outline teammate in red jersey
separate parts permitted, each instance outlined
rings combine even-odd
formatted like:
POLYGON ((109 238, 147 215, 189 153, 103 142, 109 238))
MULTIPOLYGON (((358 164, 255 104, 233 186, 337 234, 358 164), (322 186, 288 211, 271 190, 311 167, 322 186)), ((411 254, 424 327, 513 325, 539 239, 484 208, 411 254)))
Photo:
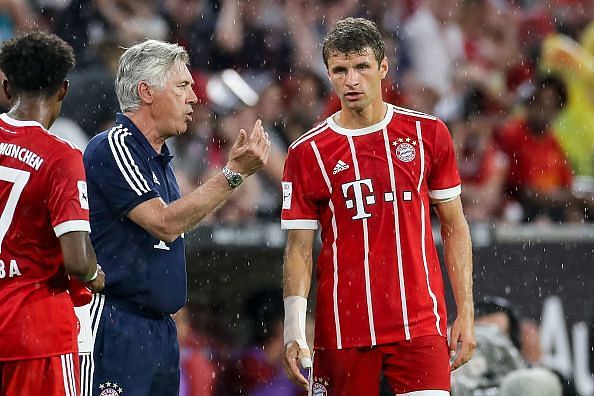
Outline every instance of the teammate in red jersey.
POLYGON ((447 127, 433 116, 394 106, 383 101, 380 84, 388 70, 383 41, 374 23, 364 19, 348 18, 337 23, 324 41, 323 54, 331 83, 341 101, 341 110, 296 140, 288 150, 283 180, 282 228, 289 230, 284 263, 285 327, 285 368, 289 378, 318 395, 378 395, 380 372, 387 377, 392 393, 400 395, 449 395, 451 371, 470 359, 474 348, 471 241, 459 198, 461 188, 452 141, 447 127), (307 298, 312 278, 312 249, 318 224, 321 228, 322 245, 316 268, 318 282, 313 369, 310 384, 299 370, 299 364, 306 367, 312 364, 304 333, 307 298), (440 220, 446 263, 457 306, 457 317, 452 325, 448 344, 444 288, 430 221, 430 204, 434 206, 440 220))
POLYGON ((5 42, 0 52, 0 67, 7 77, 2 83, 4 91, 11 103, 10 111, 0 116, 0 395, 77 395, 79 391, 77 344, 77 323, 71 298, 68 293, 70 276, 86 284, 94 292, 103 288, 104 275, 97 264, 88 234, 90 230, 85 176, 81 152, 69 143, 51 134, 47 130, 58 116, 62 102, 68 90, 67 73, 73 68, 75 60, 71 47, 55 35, 35 32, 5 42))

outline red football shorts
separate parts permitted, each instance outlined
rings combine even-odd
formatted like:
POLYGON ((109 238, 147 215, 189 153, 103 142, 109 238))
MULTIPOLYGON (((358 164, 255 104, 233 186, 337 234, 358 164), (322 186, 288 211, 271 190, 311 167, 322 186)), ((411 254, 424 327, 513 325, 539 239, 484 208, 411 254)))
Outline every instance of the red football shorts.
POLYGON ((66 396, 76 396, 80 394, 79 376, 80 376, 78 354, 66 354, 62 355, 44 358, 5 362, 0 362, 0 396, 39 395, 66 396))
POLYGON ((424 336, 405 341, 372 347, 354 348, 339 350, 315 350, 310 394, 314 396, 343 396, 378 395, 380 390, 380 376, 382 372, 387 379, 391 390, 396 395, 433 396, 449 396, 450 382, 449 352, 446 338, 439 336, 424 336))

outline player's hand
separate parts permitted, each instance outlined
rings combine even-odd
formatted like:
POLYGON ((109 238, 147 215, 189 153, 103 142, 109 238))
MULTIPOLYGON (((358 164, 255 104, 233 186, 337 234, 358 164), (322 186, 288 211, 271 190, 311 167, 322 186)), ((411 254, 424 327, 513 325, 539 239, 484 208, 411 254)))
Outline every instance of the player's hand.
POLYGON ((296 340, 285 344, 285 353, 283 361, 284 370, 289 380, 307 391, 309 386, 308 380, 301 374, 299 367, 300 366, 304 368, 311 368, 312 365, 310 352, 308 348, 300 348, 296 340))
POLYGON ((85 284, 87 288, 96 293, 104 289, 105 283, 105 275, 101 268, 98 264, 97 269, 98 273, 96 278, 92 281, 85 284))
POLYGON ((262 121, 258 119, 255 124, 249 137, 244 129, 241 129, 237 138, 229 154, 228 168, 245 176, 249 176, 262 168, 266 165, 270 151, 270 141, 268 138, 268 133, 263 130, 262 121))
POLYGON ((455 358, 451 365, 451 369, 452 371, 458 368, 470 360, 476 347, 476 342, 474 332, 474 319, 472 314, 466 315, 459 315, 454 322, 450 331, 450 339, 449 346, 450 358, 455 358))

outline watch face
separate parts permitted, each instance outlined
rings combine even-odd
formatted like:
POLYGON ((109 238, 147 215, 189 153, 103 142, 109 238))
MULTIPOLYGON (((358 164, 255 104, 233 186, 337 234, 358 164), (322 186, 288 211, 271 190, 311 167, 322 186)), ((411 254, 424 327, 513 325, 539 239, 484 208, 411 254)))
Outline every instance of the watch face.
POLYGON ((228 180, 230 185, 230 186, 234 188, 238 186, 242 183, 243 179, 242 179, 241 175, 236 174, 231 174, 228 180))

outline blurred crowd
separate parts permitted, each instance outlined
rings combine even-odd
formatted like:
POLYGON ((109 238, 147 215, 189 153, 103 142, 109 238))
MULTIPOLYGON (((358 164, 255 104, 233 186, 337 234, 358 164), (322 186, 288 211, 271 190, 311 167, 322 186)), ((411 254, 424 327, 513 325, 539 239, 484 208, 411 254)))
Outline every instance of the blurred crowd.
POLYGON ((83 148, 90 137, 111 125, 118 106, 113 87, 114 74, 121 49, 146 38, 179 42, 191 54, 191 68, 199 101, 189 132, 170 143, 176 154, 175 169, 183 192, 189 192, 224 166, 229 146, 240 128, 249 128, 260 117, 273 140, 273 150, 265 172, 250 180, 209 221, 213 223, 238 223, 278 219, 283 162, 288 145, 307 130, 339 109, 340 103, 330 88, 320 53, 322 37, 337 20, 347 16, 363 16, 376 21, 385 38, 390 69, 384 84, 385 100, 401 106, 437 115, 449 125, 455 143, 463 185, 462 198, 468 220, 475 222, 591 222, 594 217, 594 0, 322 0, 26 0, 0 0, 0 40, 33 28, 55 31, 75 48, 78 65, 70 77, 72 89, 54 130, 83 148))
MULTIPOLYGON (((35 28, 54 32, 74 46, 78 65, 70 78, 71 90, 62 108, 62 116, 51 129, 83 149, 91 137, 112 125, 118 106, 113 83, 121 49, 146 38, 178 42, 189 51, 198 102, 189 131, 168 143, 176 155, 174 167, 183 194, 191 191, 224 166, 229 148, 240 128, 250 128, 260 117, 273 142, 272 152, 265 171, 247 180, 222 208, 206 221, 215 224, 278 220, 280 208, 280 183, 287 146, 312 126, 340 109, 338 98, 332 93, 321 56, 321 42, 327 30, 341 17, 360 16, 374 20, 384 35, 390 69, 383 86, 386 102, 439 116, 450 128, 458 155, 464 210, 470 222, 570 222, 577 223, 594 221, 594 0, 89 0, 0 0, 0 41, 35 28)), ((282 302, 280 290, 263 290, 246 301, 245 315, 250 325, 250 346, 238 351, 232 343, 222 343, 213 327, 212 307, 191 306, 176 316, 182 350, 182 395, 300 395, 282 373, 282 302)), ((479 305, 477 315, 499 328, 476 331, 479 342, 478 357, 454 378, 454 392, 462 396, 468 387, 513 389, 514 376, 504 381, 504 376, 513 371, 551 389, 563 388, 564 395, 571 395, 571 384, 556 374, 518 370, 540 365, 538 351, 532 350, 534 322, 519 323, 509 306, 498 300, 479 305), (499 357, 490 367, 489 356, 499 357), (500 336, 502 341, 488 346, 500 336)), ((6 98, 0 97, 0 111, 8 109, 6 98)))

